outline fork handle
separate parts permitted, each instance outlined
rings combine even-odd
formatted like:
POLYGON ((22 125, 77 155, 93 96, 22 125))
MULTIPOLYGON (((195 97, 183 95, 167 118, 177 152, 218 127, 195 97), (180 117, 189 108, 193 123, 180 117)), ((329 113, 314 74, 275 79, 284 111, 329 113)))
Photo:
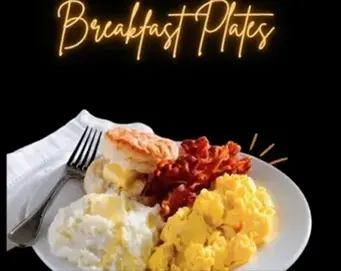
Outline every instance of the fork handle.
POLYGON ((26 218, 17 225, 8 235, 8 239, 13 243, 21 247, 27 247, 32 246, 36 242, 41 226, 42 222, 47 211, 51 205, 53 201, 58 194, 60 190, 71 177, 65 174, 56 184, 48 195, 40 205, 26 218))

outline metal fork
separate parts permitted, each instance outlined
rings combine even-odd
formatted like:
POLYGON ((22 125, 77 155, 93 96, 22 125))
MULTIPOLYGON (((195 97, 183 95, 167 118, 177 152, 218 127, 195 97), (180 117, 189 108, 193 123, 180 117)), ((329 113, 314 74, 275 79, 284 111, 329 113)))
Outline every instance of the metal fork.
POLYGON ((55 186, 44 200, 35 210, 35 211, 17 225, 8 235, 9 240, 20 247, 28 247, 33 245, 36 241, 39 235, 42 222, 47 211, 60 190, 70 179, 81 179, 84 177, 86 170, 93 160, 95 159, 102 133, 92 128, 88 133, 89 127, 87 126, 78 143, 75 149, 71 155, 66 165, 62 176, 55 186))

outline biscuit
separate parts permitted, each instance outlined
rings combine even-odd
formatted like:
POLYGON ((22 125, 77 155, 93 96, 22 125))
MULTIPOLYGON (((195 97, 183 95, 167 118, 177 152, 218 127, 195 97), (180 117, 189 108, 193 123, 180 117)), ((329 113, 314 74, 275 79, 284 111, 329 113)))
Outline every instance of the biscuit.
POLYGON ((107 184, 103 177, 103 171, 104 167, 107 162, 105 159, 96 159, 89 166, 85 175, 84 182, 84 189, 87 194, 96 193, 105 193, 107 184))
POLYGON ((123 167, 130 170, 135 170, 141 173, 149 173, 153 171, 159 161, 166 160, 176 160, 179 154, 179 149, 175 142, 169 139, 158 136, 152 133, 149 133, 123 127, 116 127, 107 131, 104 136, 101 147, 103 155, 105 158, 119 164, 123 167))

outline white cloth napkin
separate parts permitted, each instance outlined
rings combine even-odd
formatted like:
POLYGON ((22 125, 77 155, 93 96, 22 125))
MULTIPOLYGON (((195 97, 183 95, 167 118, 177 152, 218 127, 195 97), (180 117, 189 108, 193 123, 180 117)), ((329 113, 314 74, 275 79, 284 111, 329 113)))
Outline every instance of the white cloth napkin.
MULTIPOLYGON (((87 125, 94 128, 104 130, 116 126, 126 126, 145 131, 153 132, 151 128, 141 123, 119 124, 103 119, 98 118, 92 115, 86 110, 82 110, 78 115, 64 126, 48 136, 38 141, 11 153, 7 154, 7 233, 25 217, 27 203, 34 189, 53 171, 61 165, 65 164, 71 154, 84 130, 87 125)), ((16 246, 7 239, 7 251, 16 246)))

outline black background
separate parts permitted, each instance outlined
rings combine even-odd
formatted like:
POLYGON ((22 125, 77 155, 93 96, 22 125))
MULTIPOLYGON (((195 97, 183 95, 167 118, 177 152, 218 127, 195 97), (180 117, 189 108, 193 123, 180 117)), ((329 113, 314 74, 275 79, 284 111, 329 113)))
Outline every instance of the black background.
MULTIPOLYGON (((202 58, 196 56, 199 37, 194 23, 186 27, 185 42, 180 43, 178 58, 172 59, 171 54, 160 49, 160 43, 152 42, 145 45, 141 61, 136 61, 136 45, 124 45, 122 41, 108 42, 104 44, 88 44, 65 53, 63 57, 58 57, 61 23, 57 17, 57 8, 60 1, 28 1, 27 7, 21 9, 23 15, 16 22, 20 31, 14 33, 18 41, 9 44, 16 51, 11 56, 11 64, 7 67, 17 79, 11 81, 11 88, 20 90, 8 92, 8 100, 19 101, 23 104, 11 108, 6 117, 10 133, 5 148, 8 153, 42 138, 57 129, 79 113, 84 107, 94 115, 123 123, 139 121, 150 125, 157 134, 178 140, 206 135, 213 144, 222 144, 229 140, 236 140, 247 151, 255 131, 260 135, 253 154, 257 155, 271 143, 276 143, 275 147, 264 159, 268 161, 285 156, 289 156, 289 161, 277 166, 295 181, 305 194, 312 209, 314 196, 313 189, 302 169, 306 159, 302 154, 311 149, 310 141, 312 134, 307 121, 312 118, 308 110, 310 103, 304 103, 304 110, 297 94, 290 91, 301 86, 307 87, 307 83, 302 84, 301 64, 308 47, 303 48, 294 34, 295 30, 302 32, 304 20, 295 22, 301 3, 297 1, 273 0, 249 0, 237 1, 240 10, 245 11, 249 3, 258 11, 275 13, 275 17, 268 22, 277 27, 265 50, 257 51, 254 43, 245 47, 242 59, 237 58, 237 44, 232 41, 224 54, 219 52, 218 42, 212 39, 206 44, 202 58), (137 105, 132 105, 131 101, 136 101, 137 105)), ((96 17, 106 20, 118 18, 126 21, 134 2, 130 0, 87 0, 88 17, 96 17)), ((199 1, 186 0, 143 0, 142 11, 152 8, 156 14, 159 22, 166 20, 165 14, 171 11, 179 11, 184 3, 192 10, 199 6, 199 1)), ((6 254, 6 259, 10 265, 10 270, 26 267, 48 270, 31 249, 14 249, 6 254)), ((317 247, 316 239, 311 239, 303 254, 290 270, 301 270, 308 267, 317 247)))

